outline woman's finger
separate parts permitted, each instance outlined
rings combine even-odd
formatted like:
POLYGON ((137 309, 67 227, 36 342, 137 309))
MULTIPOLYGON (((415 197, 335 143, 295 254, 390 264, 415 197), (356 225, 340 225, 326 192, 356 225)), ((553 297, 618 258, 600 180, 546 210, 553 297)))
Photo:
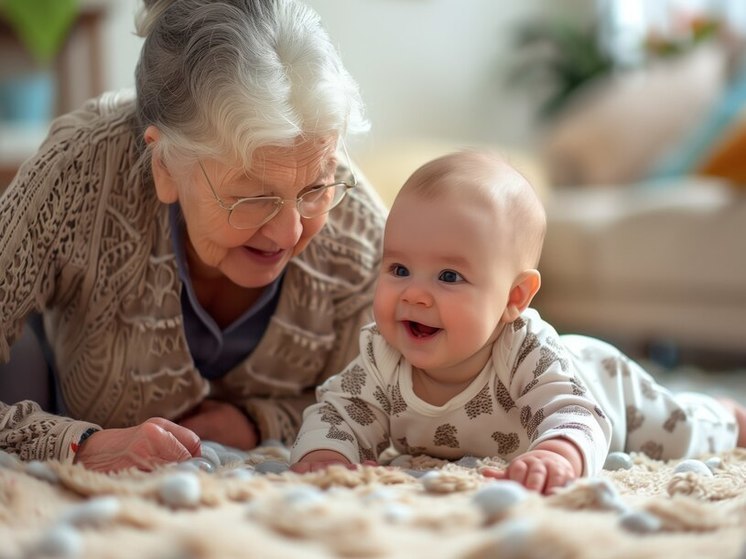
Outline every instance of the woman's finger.
POLYGON ((201 456, 201 440, 193 431, 181 425, 175 423, 164 418, 156 417, 146 421, 146 423, 151 423, 161 428, 173 436, 186 450, 191 455, 188 457, 196 457, 201 456))

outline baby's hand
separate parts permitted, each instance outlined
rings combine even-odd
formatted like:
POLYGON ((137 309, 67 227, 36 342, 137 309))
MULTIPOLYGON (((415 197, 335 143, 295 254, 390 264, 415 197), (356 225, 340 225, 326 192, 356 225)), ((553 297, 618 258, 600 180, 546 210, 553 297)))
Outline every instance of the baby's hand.
POLYGON ((325 469, 334 464, 341 464, 353 470, 356 466, 352 463, 343 455, 337 452, 329 450, 317 450, 308 453, 301 458, 297 463, 293 464, 290 468, 293 472, 300 473, 305 473, 319 471, 325 469))
POLYGON ((569 482, 578 478, 582 472, 582 456, 576 446, 569 441, 560 439, 544 441, 536 448, 517 457, 510 462, 506 470, 500 470, 492 468, 484 468, 481 474, 497 479, 509 479, 520 483, 529 489, 548 495, 556 489, 564 486, 569 482))

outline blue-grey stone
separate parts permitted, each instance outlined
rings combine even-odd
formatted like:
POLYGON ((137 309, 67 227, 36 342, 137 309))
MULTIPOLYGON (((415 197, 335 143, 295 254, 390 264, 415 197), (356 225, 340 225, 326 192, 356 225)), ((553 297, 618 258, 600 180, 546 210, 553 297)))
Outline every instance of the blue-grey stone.
POLYGON ((465 468, 475 469, 475 468, 479 467, 479 458, 472 456, 464 456, 454 463, 465 468))
POLYGON ((690 472, 707 477, 713 477, 713 472, 704 462, 694 459, 687 459, 680 462, 674 469, 674 473, 681 473, 690 472))
POLYGON ((221 465, 221 462, 217 452, 210 446, 202 444, 201 447, 201 458, 209 461, 216 467, 221 465))
POLYGON ((603 467, 604 469, 613 471, 625 469, 626 470, 631 468, 633 464, 631 456, 624 452, 615 451, 608 454, 603 467))
POLYGON ((252 467, 238 467, 222 471, 222 476, 226 478, 236 479, 244 481, 251 479, 255 476, 256 472, 252 467))
POLYGON ((421 478, 432 472, 436 471, 431 469, 427 470, 421 470, 407 469, 403 471, 414 478, 421 478))
POLYGON ((290 505, 302 508, 311 507, 325 502, 327 499, 323 492, 314 486, 308 485, 298 485, 287 488, 283 494, 284 501, 290 505))
POLYGON ((194 457, 180 463, 175 467, 179 470, 188 471, 203 471, 207 473, 212 473, 215 471, 216 467, 212 461, 202 457, 194 457))
POLYGON ((40 557, 60 559, 75 559, 81 556, 83 549, 83 539, 79 532, 73 527, 67 524, 58 524, 49 529, 43 534, 33 550, 28 556, 33 557, 40 557))
POLYGON ((179 508, 186 507, 194 507, 200 502, 201 496, 201 486, 198 477, 194 474, 186 471, 169 474, 161 483, 159 489, 159 496, 164 503, 170 506, 179 508))
POLYGON ((385 520, 393 524, 400 524, 409 521, 414 516, 412 508, 409 506, 401 503, 391 502, 384 505, 383 514, 385 520))
POLYGON ((713 473, 722 467, 722 459, 718 456, 713 456, 704 461, 705 464, 713 473))
POLYGON ((635 533, 642 534, 651 533, 659 531, 662 525, 660 519, 645 511, 627 511, 619 517, 620 525, 627 530, 635 533))
POLYGON ((519 483, 509 480, 497 481, 482 488, 477 491, 472 498, 472 503, 477 506, 488 520, 492 519, 501 515, 511 507, 521 502, 527 498, 528 494, 528 490, 519 483))
POLYGON ((36 478, 56 485, 59 481, 59 475, 50 467, 48 463, 36 460, 32 460, 26 464, 25 472, 36 478))
POLYGON ((271 473, 280 474, 289 471, 289 467, 287 463, 271 460, 256 464, 255 469, 257 473, 264 474, 271 473))
POLYGON ((401 454, 392 459, 389 465, 394 467, 407 468, 411 465, 412 456, 408 454, 401 454))
POLYGON ((80 528, 88 526, 93 527, 101 526, 115 519, 119 514, 121 510, 121 501, 116 496, 103 496, 93 498, 70 508, 64 512, 60 520, 64 523, 70 524, 76 527, 80 528))
POLYGON ((19 460, 15 454, 12 454, 0 449, 0 467, 13 470, 21 470, 23 467, 23 463, 19 460))

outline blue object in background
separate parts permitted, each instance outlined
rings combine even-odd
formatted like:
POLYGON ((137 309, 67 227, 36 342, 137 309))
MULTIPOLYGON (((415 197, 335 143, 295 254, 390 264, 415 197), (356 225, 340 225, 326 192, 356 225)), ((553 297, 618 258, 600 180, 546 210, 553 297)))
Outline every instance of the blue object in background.
POLYGON ((55 77, 51 71, 40 71, 21 75, 7 76, 0 80, 0 120, 16 124, 42 124, 47 123, 53 118, 56 93, 55 77))
POLYGON ((695 129, 691 135, 685 138, 676 149, 661 161, 651 174, 650 179, 659 179, 687 175, 693 173, 727 131, 730 125, 737 121, 746 106, 746 65, 744 65, 726 87, 719 100, 701 124, 695 129))

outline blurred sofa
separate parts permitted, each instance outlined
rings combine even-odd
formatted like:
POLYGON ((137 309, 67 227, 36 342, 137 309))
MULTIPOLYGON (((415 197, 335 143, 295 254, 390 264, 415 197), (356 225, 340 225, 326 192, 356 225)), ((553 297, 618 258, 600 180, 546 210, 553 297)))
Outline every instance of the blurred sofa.
POLYGON ((543 284, 534 304, 560 331, 592 334, 613 342, 636 356, 646 356, 663 348, 674 353, 667 358, 688 354, 711 360, 716 356, 746 357, 746 193, 721 180, 693 176, 663 181, 589 189, 554 189, 547 200, 548 232, 540 266, 543 284))

